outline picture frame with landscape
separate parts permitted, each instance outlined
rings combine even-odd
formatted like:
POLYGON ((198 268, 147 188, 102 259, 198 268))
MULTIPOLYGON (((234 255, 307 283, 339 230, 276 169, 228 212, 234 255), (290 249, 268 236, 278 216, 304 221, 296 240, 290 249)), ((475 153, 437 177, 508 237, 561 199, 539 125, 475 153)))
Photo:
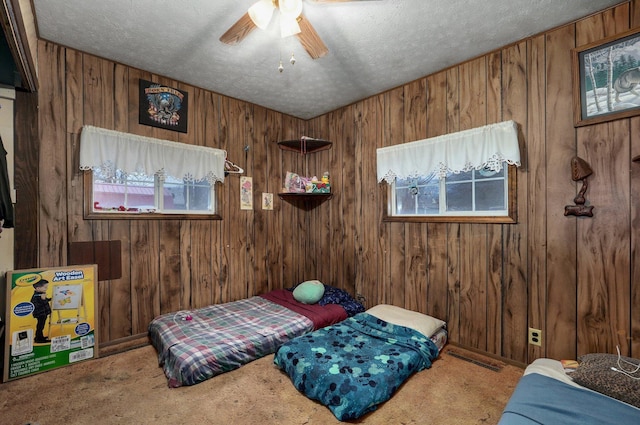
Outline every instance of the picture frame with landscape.
POLYGON ((573 85, 574 123, 576 127, 640 115, 640 27, 626 32, 573 49, 573 85))

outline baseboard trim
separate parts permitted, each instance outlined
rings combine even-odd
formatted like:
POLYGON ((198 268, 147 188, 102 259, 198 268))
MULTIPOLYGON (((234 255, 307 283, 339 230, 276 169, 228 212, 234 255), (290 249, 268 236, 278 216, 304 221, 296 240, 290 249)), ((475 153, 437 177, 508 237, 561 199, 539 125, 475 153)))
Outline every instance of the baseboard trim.
POLYGON ((524 363, 516 361, 491 353, 470 347, 465 346, 457 343, 449 342, 445 347, 454 347, 462 349, 490 359, 524 369, 527 365, 524 363))
POLYGON ((470 356, 462 352, 455 349, 450 348, 445 350, 445 354, 452 356, 457 358, 485 368, 495 372, 502 370, 505 365, 504 363, 494 362, 488 362, 484 360, 490 358, 481 359, 480 356, 472 355, 470 356))
POLYGON ((147 333, 142 333, 140 334, 130 336, 107 342, 103 344, 99 344, 99 357, 103 357, 141 347, 149 345, 149 338, 147 333))

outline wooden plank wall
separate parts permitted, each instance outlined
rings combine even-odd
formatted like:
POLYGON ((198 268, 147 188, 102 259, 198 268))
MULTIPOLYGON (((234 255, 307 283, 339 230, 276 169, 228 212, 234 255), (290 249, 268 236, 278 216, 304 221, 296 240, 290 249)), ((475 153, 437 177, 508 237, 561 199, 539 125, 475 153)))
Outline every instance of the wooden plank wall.
MULTIPOLYGON (((68 263, 67 247, 70 242, 118 240, 122 242, 122 278, 99 282, 100 341, 106 343, 146 333, 148 323, 158 314, 239 299, 274 288, 289 286, 304 278, 305 271, 305 228, 297 224, 304 215, 288 204, 276 203, 273 211, 261 211, 261 192, 277 193, 282 185, 284 169, 303 172, 301 158, 294 154, 284 158, 277 146, 277 140, 301 137, 305 125, 303 121, 247 103, 50 43, 41 41, 39 47, 40 76, 39 109, 40 166, 39 171, 39 263, 31 266, 56 266, 68 263), (84 124, 178 142, 226 149, 230 158, 254 178, 254 211, 240 211, 240 183, 237 175, 231 175, 219 186, 222 221, 160 219, 148 220, 83 220, 83 175, 79 168, 79 137, 84 124), (186 91, 189 95, 189 113, 188 132, 184 134, 138 124, 138 79, 150 80, 186 91)), ((19 250, 29 253, 29 246, 25 243, 19 250)), ((21 204, 16 207, 28 211, 27 205, 21 204)), ((27 170, 30 165, 24 160, 22 167, 27 170)))
MULTIPOLYGON (((330 246, 331 258, 341 261, 347 275, 331 267, 328 280, 354 286, 354 291, 366 297, 369 305, 385 301, 447 319, 453 342, 525 363, 542 356, 569 358, 591 351, 615 352, 616 344, 626 353, 640 355, 640 283, 637 263, 638 181, 640 165, 630 162, 638 152, 638 117, 575 129, 572 119, 571 49, 639 25, 637 1, 631 1, 423 78, 310 121, 311 135, 334 140, 332 158, 344 158, 341 163, 330 162, 330 170, 340 170, 333 183, 338 196, 312 213, 312 220, 345 232, 320 233, 314 246, 330 246), (520 125, 523 166, 517 170, 518 224, 449 224, 381 223, 383 185, 375 182, 375 148, 463 130, 506 120, 514 120, 520 125), (585 159, 595 171, 586 197, 595 207, 595 218, 564 217, 564 206, 571 203, 578 187, 571 179, 569 164, 573 155, 585 159), (527 327, 543 329, 543 347, 527 345, 527 327), (353 245, 354 257, 333 250, 353 245), (353 192, 356 202, 347 202, 353 192)), ((325 264, 318 264, 317 273, 326 275, 325 264)))
POLYGON ((364 298, 367 306, 386 302, 431 314, 448 321, 451 341, 525 364, 538 357, 571 358, 590 351, 614 352, 617 344, 625 354, 640 356, 640 313, 639 220, 640 166, 630 159, 640 153, 640 117, 575 129, 572 122, 571 48, 621 32, 640 24, 639 0, 633 0, 342 108, 305 122, 264 108, 43 41, 39 42, 38 153, 16 158, 16 166, 28 170, 30 158, 39 158, 39 204, 17 202, 17 214, 37 207, 37 246, 17 240, 17 256, 37 251, 39 266, 66 265, 68 242, 122 240, 122 278, 99 283, 100 341, 111 344, 144 334, 149 321, 157 314, 234 300, 315 277, 364 298), (254 210, 239 210, 239 178, 231 175, 220 188, 222 221, 158 220, 84 220, 82 216, 83 179, 78 167, 80 130, 84 124, 180 142, 221 148, 254 179, 254 210), (517 224, 387 223, 381 222, 383 186, 376 182, 375 154, 378 148, 512 119, 520 124, 523 165, 517 172, 517 224), (189 93, 189 129, 185 134, 138 125, 138 82, 141 78, 177 87, 189 93), (317 176, 330 171, 334 197, 308 213, 276 198, 273 212, 260 209, 261 192, 279 193, 286 170, 317 176), (564 206, 571 203, 578 189, 570 177, 569 160, 578 154, 594 168, 586 198, 596 207, 594 218, 563 217, 564 206), (333 149, 305 156, 279 150, 275 142, 305 135, 333 140, 333 149), (527 345, 527 327, 543 329, 542 347, 527 345))

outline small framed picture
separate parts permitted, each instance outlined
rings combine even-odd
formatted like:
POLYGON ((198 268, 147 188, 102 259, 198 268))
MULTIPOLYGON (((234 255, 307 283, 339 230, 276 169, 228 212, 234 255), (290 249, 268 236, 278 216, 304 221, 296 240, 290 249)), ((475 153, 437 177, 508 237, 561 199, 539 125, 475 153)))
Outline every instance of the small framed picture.
POLYGON ((188 93, 175 88, 167 87, 160 84, 140 79, 139 82, 139 123, 145 125, 167 129, 184 133, 187 133, 188 107, 188 93))
POLYGON ((262 209, 265 210, 273 210, 273 193, 262 193, 262 209))
POLYGON ((242 176, 240 178, 240 198, 241 210, 253 210, 253 188, 252 177, 242 176))
POLYGON ((574 126, 581 126, 640 115, 640 27, 636 29, 583 46, 573 49, 573 68, 574 90, 573 94, 574 114, 574 126))

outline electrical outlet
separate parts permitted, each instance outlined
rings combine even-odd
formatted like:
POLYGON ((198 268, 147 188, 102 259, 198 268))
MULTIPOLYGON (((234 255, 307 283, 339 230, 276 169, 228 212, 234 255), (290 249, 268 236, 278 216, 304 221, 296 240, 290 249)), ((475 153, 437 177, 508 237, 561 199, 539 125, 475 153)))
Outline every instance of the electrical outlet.
POLYGON ((528 337, 529 344, 539 346, 543 345, 542 344, 542 331, 538 329, 533 328, 529 328, 529 339, 528 337))

